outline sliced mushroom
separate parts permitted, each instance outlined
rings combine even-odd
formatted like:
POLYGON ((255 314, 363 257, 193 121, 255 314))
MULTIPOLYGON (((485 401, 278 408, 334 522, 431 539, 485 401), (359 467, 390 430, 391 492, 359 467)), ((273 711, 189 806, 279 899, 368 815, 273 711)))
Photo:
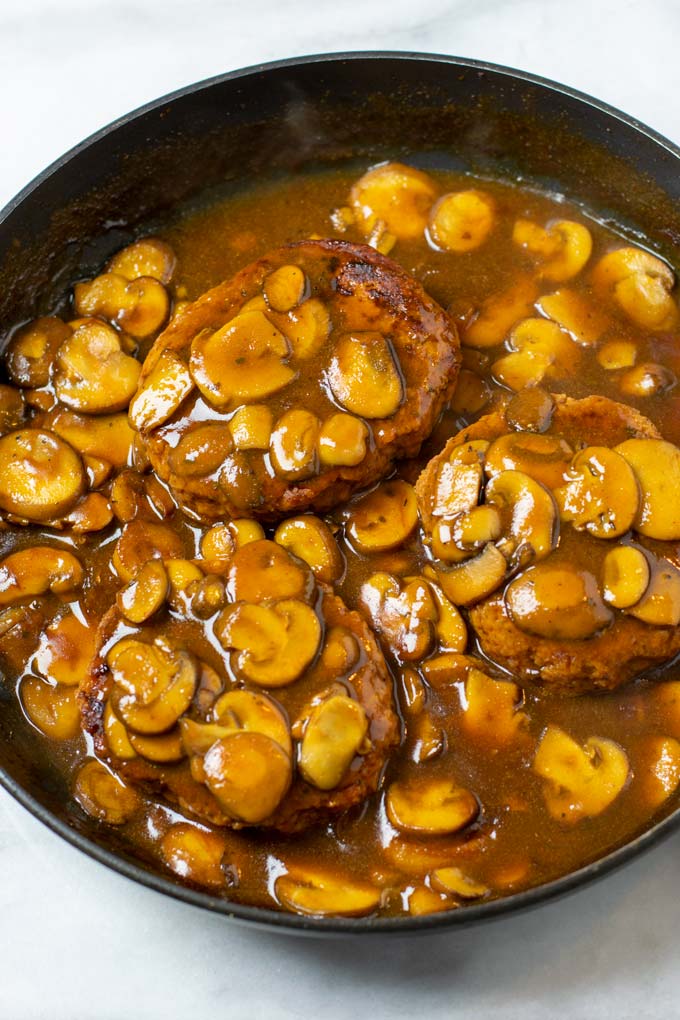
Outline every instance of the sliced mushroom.
POLYGON ((61 516, 72 508, 84 490, 86 481, 82 460, 73 448, 53 433, 35 429, 25 429, 0 437, 0 508, 32 522, 42 522, 61 516))
POLYGON ((289 726, 282 709, 272 698, 262 693, 244 690, 231 690, 224 694, 216 701, 211 714, 214 721, 221 726, 230 725, 234 728, 263 734, 271 738, 289 754, 293 753, 289 726))
POLYGON ((671 562, 661 559, 653 562, 649 583, 640 601, 626 610, 629 614, 646 623, 658 626, 677 627, 680 623, 680 570, 671 562))
POLYGON ((61 741, 74 738, 80 731, 80 714, 76 688, 59 685, 51 685, 36 676, 23 676, 19 689, 19 696, 25 713, 32 724, 44 735, 53 740, 61 741))
POLYGON ((440 198, 431 210, 428 226, 428 233, 431 240, 439 249, 457 253, 465 253, 480 247, 488 237, 494 225, 495 215, 494 201, 490 195, 480 190, 471 189, 447 194, 440 198))
POLYGON ((519 323, 511 332, 508 343, 511 352, 493 363, 492 370, 495 379, 503 385, 515 391, 540 383, 545 378, 562 378, 575 374, 580 356, 579 348, 569 336, 554 321, 538 318, 528 318, 519 323))
POLYGON ((161 734, 143 735, 130 730, 128 734, 129 740, 135 752, 150 761, 161 764, 178 762, 184 758, 186 753, 183 746, 179 727, 174 727, 170 732, 161 734))
POLYGON ((265 538, 264 530, 258 522, 244 518, 231 521, 227 524, 216 524, 206 531, 200 540, 200 552, 205 562, 205 566, 208 572, 218 574, 226 572, 236 550, 251 542, 259 541, 265 538))
POLYGON ((258 402, 286 387, 295 378, 296 372, 287 363, 290 353, 289 342, 261 311, 249 311, 238 315, 215 333, 202 332, 193 340, 189 367, 193 378, 206 400, 217 408, 227 410, 245 403, 258 402))
POLYGON ((259 824, 269 817, 281 803, 290 785, 292 774, 291 758, 275 741, 261 733, 242 730, 216 741, 207 752, 202 762, 206 784, 225 812, 234 820, 247 824, 259 824))
POLYGON ((492 442, 486 454, 484 465, 485 472, 492 478, 501 472, 510 471, 522 472, 550 490, 564 484, 573 456, 573 450, 563 438, 553 435, 538 434, 530 432, 514 432, 500 437, 492 442))
POLYGON ((465 900, 481 898, 488 895, 491 890, 485 885, 463 872, 460 868, 453 866, 434 869, 430 875, 430 880, 433 887, 447 893, 452 894, 465 900))
POLYGON ((115 547, 111 560, 112 565, 119 577, 125 582, 131 582, 140 569, 152 559, 168 560, 181 558, 183 554, 182 540, 179 535, 168 525, 140 519, 134 519, 125 525, 115 547))
POLYGON ((524 563, 527 559, 539 560, 547 556, 555 547, 557 539, 557 512, 554 497, 545 487, 523 472, 511 470, 494 475, 486 486, 485 497, 487 503, 498 508, 503 519, 503 536, 497 546, 506 558, 510 559, 517 553, 524 563))
POLYGON ((608 371, 613 371, 630 368, 635 365, 638 353, 636 344, 632 341, 620 340, 613 340, 606 343, 597 351, 596 358, 601 367, 608 371))
POLYGON ((197 682, 196 664, 189 654, 169 646, 158 638, 152 645, 132 638, 120 641, 108 652, 107 661, 114 680, 112 703, 115 713, 128 728, 144 735, 162 733, 170 729, 191 704, 197 682))
POLYGON ((379 223, 398 239, 416 239, 422 236, 426 228, 429 212, 437 196, 436 186, 433 180, 423 172, 403 164, 394 162, 381 164, 368 171, 353 185, 350 195, 350 203, 354 211, 355 219, 367 237, 379 223))
POLYGON ((408 483, 400 479, 394 479, 380 485, 352 505, 349 512, 347 526, 347 533, 353 544, 360 552, 369 553, 380 552, 394 548, 406 541, 415 529, 418 522, 418 512, 416 496, 413 487, 408 483))
POLYGON ((562 520, 569 521, 576 530, 586 530, 597 538, 612 539, 621 536, 631 528, 637 516, 640 502, 640 495, 637 481, 633 470, 621 454, 603 446, 589 446, 575 455, 568 473, 566 484, 554 492, 562 520))
POLYGON ((297 265, 284 265, 270 273, 266 278, 263 284, 263 293, 268 306, 274 311, 283 313, 288 312, 300 304, 304 297, 307 286, 307 281, 304 273, 297 265))
POLYGON ((72 333, 71 327, 55 316, 37 318, 21 328, 11 338, 5 356, 5 364, 10 380, 18 386, 34 389, 44 387, 49 383, 51 366, 57 351, 61 345, 72 333))
POLYGON ((215 623, 215 633, 223 648, 237 652, 236 662, 239 672, 247 679, 260 686, 271 687, 287 686, 299 678, 315 657, 321 641, 321 627, 315 611, 305 603, 295 599, 283 599, 267 605, 258 605, 250 603, 235 603, 225 609, 215 623))
POLYGON ((478 555, 452 567, 437 566, 436 571, 439 583, 445 594, 455 606, 470 606, 489 595, 501 585, 505 577, 507 569, 507 561, 498 548, 492 543, 488 543, 478 555))
POLYGON ((158 427, 170 418, 194 388, 194 381, 187 365, 179 356, 169 350, 165 350, 161 354, 151 370, 142 382, 141 386, 130 402, 129 417, 131 424, 138 432, 146 432, 158 427))
POLYGON ((514 430, 542 434, 550 427, 555 408, 555 400, 551 394, 539 386, 530 386, 515 393, 508 402, 505 409, 505 417, 508 425, 514 430))
POLYGON ((670 329, 677 323, 678 311, 671 293, 675 283, 674 273, 666 263, 644 250, 629 246, 609 252, 597 264, 592 273, 593 286, 601 293, 611 295, 628 317, 643 328, 655 331, 670 329))
POLYGON ((538 288, 535 282, 528 277, 519 277, 512 285, 484 301, 476 315, 465 329, 463 335, 463 341, 466 346, 481 349, 497 346, 502 343, 513 326, 532 312, 534 302, 538 296, 538 288))
POLYGON ((438 615, 435 625, 435 631, 440 651, 454 653, 464 653, 468 639, 466 624, 458 610, 444 594, 438 585, 430 582, 429 586, 436 604, 438 615))
POLYGON ((490 443, 485 440, 475 440, 454 447, 447 460, 442 461, 436 472, 431 512, 433 517, 443 517, 449 520, 464 512, 469 511, 477 505, 483 478, 483 462, 490 443))
POLYGON ((172 278, 176 265, 176 259, 173 250, 167 243, 156 237, 150 236, 138 240, 123 248, 112 257, 107 266, 108 272, 116 274, 130 281, 143 277, 150 277, 164 284, 168 284, 172 278))
POLYGON ((671 370, 660 364, 653 362, 645 362, 623 373, 619 380, 619 387, 624 395, 639 398, 645 398, 657 395, 673 388, 677 383, 677 378, 671 370))
POLYGON ((623 749, 612 740, 596 737, 589 738, 583 747, 558 727, 549 725, 545 731, 535 755, 533 768, 547 783, 544 793, 549 813, 558 821, 573 823, 585 817, 595 817, 608 808, 623 790, 629 775, 628 759, 623 749))
POLYGON ((74 790, 74 797, 85 812, 100 821, 113 825, 121 825, 128 821, 142 805, 138 796, 132 788, 126 785, 99 762, 90 760, 79 769, 75 779, 74 790))
POLYGON ((24 419, 25 409, 24 399, 20 390, 12 386, 0 383, 0 434, 8 433, 20 427, 24 419))
POLYGON ((654 539, 673 541, 680 539, 680 450, 672 444, 663 440, 649 439, 629 439, 615 448, 631 467, 639 484, 641 500, 634 526, 639 533, 654 539))
POLYGON ((570 279, 579 273, 590 257, 592 250, 592 238, 589 230, 582 224, 569 220, 559 220, 553 221, 543 228, 528 220, 518 219, 513 230, 513 241, 541 261, 541 275, 546 279, 558 282, 570 279))
POLYGON ((310 515, 288 518, 279 525, 273 539, 309 565, 320 580, 330 584, 342 575, 344 567, 343 559, 336 541, 328 525, 320 518, 310 515))
POLYGON ((323 423, 318 434, 318 450, 321 463, 325 466, 355 466, 363 461, 366 455, 369 438, 369 431, 366 423, 353 415, 342 413, 330 415, 323 423))
POLYGON ((439 836, 459 831, 475 820, 479 812, 479 806, 476 799, 468 790, 457 785, 452 780, 431 778, 427 780, 395 781, 388 787, 385 804, 387 814, 390 821, 394 826, 404 832, 416 835, 430 835, 439 836))
POLYGON ((170 310, 169 296, 163 284, 153 277, 141 277, 130 280, 114 272, 107 272, 89 281, 76 284, 74 288, 74 305, 77 315, 82 318, 101 317, 119 325, 131 336, 137 339, 143 339, 157 332, 167 320, 170 310))
POLYGON ((329 313, 325 305, 316 298, 309 298, 285 315, 273 313, 269 316, 291 345, 293 357, 298 360, 307 360, 313 357, 322 349, 328 338, 331 330, 331 323, 329 313))
POLYGON ((178 823, 171 826, 164 835, 160 843, 161 853, 166 864, 179 877, 203 886, 224 887, 228 882, 224 864, 227 849, 225 839, 220 833, 199 828, 195 825, 187 823, 178 823))
POLYGON ((298 763, 301 774, 307 782, 321 790, 335 789, 343 780, 357 754, 364 753, 371 747, 367 739, 368 729, 368 719, 362 705, 345 693, 337 693, 323 699, 315 705, 306 721, 300 746, 298 763))
POLYGON ((629 609, 640 601, 648 587, 651 574, 648 559, 641 549, 631 546, 618 546, 608 551, 604 559, 602 580, 603 596, 606 602, 618 609, 629 609))
POLYGON ((276 473, 287 479, 299 481, 310 477, 317 473, 318 466, 317 442, 321 421, 312 413, 303 409, 292 409, 285 412, 278 420, 271 434, 269 447, 272 464, 276 473))
POLYGON ((336 873, 325 873, 317 869, 299 869, 288 871, 277 878, 274 887, 276 897, 283 906, 299 914, 310 916, 340 916, 351 917, 364 916, 372 913, 378 908, 381 898, 381 890, 368 884, 359 882, 344 875, 336 873))
POLYGON ((558 323, 576 342, 585 347, 592 347, 597 343, 610 324, 609 320, 593 302, 588 301, 572 290, 562 289, 541 297, 537 307, 549 318, 558 323))
POLYGON ((168 574, 162 562, 158 559, 153 559, 141 566, 133 579, 118 594, 116 600, 117 606, 126 619, 137 624, 142 623, 158 612, 165 603, 170 587, 168 574))
POLYGON ((228 575, 229 591, 233 601, 260 602, 266 599, 309 599, 314 591, 314 576, 307 566, 279 545, 267 540, 255 540, 239 547, 233 556, 228 575))
POLYGON ((136 757, 137 753, 132 745, 126 728, 114 711, 109 701, 107 702, 104 715, 104 730, 109 750, 116 757, 122 760, 129 760, 136 757))
POLYGON ((432 551, 435 558, 451 562, 459 562, 483 548, 487 543, 496 541, 501 535, 503 528, 501 514, 494 505, 482 505, 474 507, 466 513, 459 514, 452 522, 445 520, 436 525, 432 537, 432 551))
POLYGON ((459 373, 454 394, 450 402, 450 408, 460 416, 470 416, 478 414, 489 402, 491 398, 491 389, 487 381, 474 371, 463 368, 459 373))
POLYGON ((518 685, 510 681, 502 681, 491 678, 480 669, 474 667, 469 669, 465 683, 465 689, 463 725, 465 730, 474 740, 494 746, 505 746, 516 741, 519 735, 526 730, 528 723, 528 716, 519 709, 522 698, 518 685))
POLYGON ((209 477, 220 471, 234 448, 230 429, 224 421, 199 422, 183 434, 175 447, 169 451, 168 462, 171 472, 184 478, 209 477))
POLYGON ((603 601, 595 577, 590 573, 570 566, 542 563, 530 567, 508 585, 505 591, 505 604, 511 618, 519 629, 539 637, 555 640, 582 640, 593 636, 611 624, 614 618, 612 612, 603 601))
POLYGON ((44 426, 64 440, 82 455, 100 460, 117 468, 123 468, 130 462, 132 445, 134 434, 129 425, 127 415, 123 414, 90 416, 82 415, 66 410, 60 409, 40 420, 44 426))
POLYGON ((362 586, 360 593, 360 601, 376 630, 385 638, 390 648, 402 661, 418 661, 431 651, 435 636, 435 627, 439 618, 439 612, 431 586, 422 578, 407 579, 402 586, 397 578, 387 573, 379 572, 371 576, 362 586))
POLYGON ((338 338, 327 372, 328 384, 337 402, 349 412, 367 419, 389 418, 399 409, 404 397, 403 384, 395 353, 383 335, 377 332, 358 332, 344 334, 338 338))
POLYGON ((113 518, 113 512, 110 504, 103 494, 96 492, 92 492, 85 495, 67 515, 50 523, 53 527, 69 526, 75 534, 85 534, 102 530, 110 524, 113 518))
POLYGON ((135 393, 141 369, 139 362, 123 351, 119 334, 109 326, 96 319, 86 319, 61 345, 56 354, 53 366, 53 377, 56 394, 61 402, 73 410, 92 414, 109 413, 125 408, 135 393))
POLYGON ((636 747, 636 758, 642 766, 638 773, 644 793, 646 803, 653 809, 657 808, 676 792, 680 784, 680 742, 674 738, 648 734, 636 747))
POLYGON ((273 415, 271 411, 266 405, 257 404, 245 405, 237 410, 229 422, 229 427, 235 448, 241 450, 268 450, 270 443, 270 438, 273 426, 273 415))
POLYGON ((39 545, 26 548, 11 554, 0 561, 0 605, 7 605, 22 598, 41 595, 51 592, 58 595, 67 595, 81 587, 85 575, 79 560, 74 554, 64 549, 50 546, 39 545))
POLYGON ((57 684, 68 686, 78 686, 84 677, 95 649, 95 630, 85 625, 73 611, 69 610, 52 622, 42 631, 33 662, 33 667, 40 675, 57 684))

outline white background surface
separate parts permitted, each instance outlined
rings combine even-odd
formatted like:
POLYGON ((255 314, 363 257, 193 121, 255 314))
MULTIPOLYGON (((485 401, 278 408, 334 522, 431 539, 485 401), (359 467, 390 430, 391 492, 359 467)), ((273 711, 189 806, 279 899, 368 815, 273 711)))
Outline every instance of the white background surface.
MULTIPOLYGON (((560 1016, 577 1020, 680 1017, 680 835, 599 885, 532 913, 468 931, 413 940, 323 941, 271 935, 238 927, 131 884, 67 847, 2 793, 0 797, 0 1020, 102 1020, 209 1017, 242 1020, 297 1018, 493 1017, 532 1020, 560 1016)), ((134 107, 189 82, 250 63, 302 53, 367 48, 415 49, 489 59, 552 77, 606 99, 680 142, 679 64, 680 2, 667 0, 285 0, 0 0, 0 206, 49 162, 93 130, 134 107)))

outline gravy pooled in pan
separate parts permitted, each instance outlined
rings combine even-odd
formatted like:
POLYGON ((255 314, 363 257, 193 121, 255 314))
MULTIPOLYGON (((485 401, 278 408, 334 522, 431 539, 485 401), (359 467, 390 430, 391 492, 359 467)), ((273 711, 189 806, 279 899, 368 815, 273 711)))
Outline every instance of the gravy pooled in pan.
POLYGON ((73 792, 74 805, 176 879, 236 901, 317 916, 412 915, 459 908, 556 879, 626 842, 675 806, 680 779, 680 492, 679 319, 672 268, 564 202, 514 185, 388 162, 358 176, 342 171, 279 181, 188 214, 125 246, 90 278, 77 281, 55 313, 9 329, 0 392, 0 669, 73 792))

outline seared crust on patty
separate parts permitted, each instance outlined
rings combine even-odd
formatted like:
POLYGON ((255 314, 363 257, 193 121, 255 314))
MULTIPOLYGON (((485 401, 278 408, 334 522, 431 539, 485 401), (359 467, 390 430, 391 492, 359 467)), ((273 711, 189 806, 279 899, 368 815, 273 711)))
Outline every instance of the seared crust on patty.
MULTIPOLYGON (((269 689, 245 683, 237 675, 234 663, 213 637, 215 623, 166 612, 154 622, 133 629, 115 606, 106 614, 99 628, 96 654, 79 693, 84 728, 93 738, 95 753, 127 781, 211 823, 231 828, 241 828, 251 823, 229 815, 205 783, 197 780, 197 771, 190 766, 190 755, 178 762, 157 764, 139 754, 131 758, 118 758, 111 748, 105 726, 105 713, 114 693, 114 677, 106 656, 119 640, 131 637, 149 643, 159 638, 189 654, 200 670, 202 663, 219 676, 221 688, 211 700, 213 704, 226 690, 248 690, 271 699, 284 716, 289 729, 296 720, 307 717, 309 706, 339 689, 361 705, 366 717, 368 744, 357 753, 340 782, 333 789, 320 789, 304 779, 295 758, 300 756, 301 730, 293 728, 293 769, 291 785, 271 815, 253 824, 284 833, 299 832, 357 805, 377 789, 389 754, 399 740, 399 728, 394 706, 392 678, 372 632, 358 613, 350 610, 328 586, 318 583, 309 597, 325 632, 319 652, 305 672, 290 686, 269 689), (328 637, 335 627, 356 646, 356 660, 343 669, 323 654, 328 637)), ((191 703, 183 716, 200 725, 210 720, 210 705, 203 701, 199 683, 191 703)), ((260 541, 263 553, 273 544, 260 541)), ((272 605, 272 600, 264 600, 261 605, 272 605)))
MULTIPOLYGON (((155 472, 169 484, 180 505, 204 519, 247 514, 266 520, 308 509, 327 510, 388 473, 395 459, 416 455, 454 389, 461 357, 456 327, 448 316, 399 265, 367 246, 336 240, 312 240, 291 244, 267 255, 200 297, 173 320, 153 346, 143 366, 138 393, 143 394, 164 351, 173 353, 186 376, 186 394, 172 414, 159 424, 135 413, 135 400, 131 406, 131 421, 139 430, 155 472), (315 450, 308 466, 293 477, 277 471, 268 449, 232 449, 228 421, 240 400, 222 407, 214 406, 193 386, 188 374, 195 338, 213 335, 236 317, 245 304, 254 302, 278 329, 290 332, 291 324, 282 314, 271 311, 262 297, 264 283, 277 268, 294 266, 304 271, 308 297, 287 315, 295 319, 312 297, 316 308, 326 309, 329 332, 315 352, 299 357, 295 342, 283 362, 295 377, 269 396, 241 402, 264 404, 271 410, 274 426, 287 411, 301 409, 311 412, 322 426, 331 415, 351 411, 366 427, 365 455, 356 463, 331 463, 315 450), (400 403, 384 417, 374 417, 370 407, 362 413, 342 404, 342 393, 333 395, 331 364, 339 337, 379 338, 381 357, 394 360, 391 383, 402 388, 400 403), (223 423, 223 458, 211 458, 207 471, 186 470, 181 456, 174 453, 182 439, 205 422, 223 423)), ((363 386, 370 385, 364 370, 363 386)))
MULTIPOLYGON (((506 605, 504 584, 467 610, 469 622, 483 654, 508 672, 521 684, 535 685, 561 695, 574 695, 614 689, 680 653, 680 627, 649 625, 617 610, 610 625, 591 637, 580 639, 554 639, 526 632, 513 621, 506 605)), ((614 447, 630 438, 659 439, 659 432, 651 422, 634 409, 599 396, 577 400, 556 394, 553 416, 548 433, 565 439, 575 451, 590 445, 614 447)), ((458 445, 477 440, 492 441, 511 431, 503 407, 451 438, 442 452, 427 465, 416 486, 424 529, 429 535, 435 522, 432 512, 434 487, 438 468, 458 445)), ((610 542, 573 530, 569 524, 563 523, 560 545, 543 563, 582 563, 597 573, 610 542)), ((676 554, 676 544, 650 542, 640 537, 638 543, 654 554, 676 554)))

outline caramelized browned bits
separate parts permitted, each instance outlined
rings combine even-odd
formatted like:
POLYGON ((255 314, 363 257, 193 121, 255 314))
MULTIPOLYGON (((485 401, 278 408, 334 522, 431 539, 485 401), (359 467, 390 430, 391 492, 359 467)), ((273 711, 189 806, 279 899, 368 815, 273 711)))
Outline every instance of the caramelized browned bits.
POLYGON ((50 316, 33 320, 16 332, 10 341, 5 356, 5 365, 11 381, 19 386, 30 388, 38 388, 46 386, 49 382, 51 365, 59 346, 71 335, 72 329, 58 317, 50 316))
POLYGON ((602 446, 591 446, 581 451, 574 457, 564 486, 556 490, 555 495, 562 519, 570 522, 577 530, 585 529, 598 538, 612 539, 621 536, 630 529, 638 513, 639 501, 638 483, 631 467, 619 453, 602 446))
POLYGON ((141 432, 153 429, 164 423, 179 407, 194 388, 194 381, 186 363, 171 351, 166 350, 161 353, 153 367, 148 373, 130 403, 129 410, 130 421, 134 428, 141 432))
POLYGON ((589 260, 592 250, 592 240, 589 230, 583 225, 574 221, 566 220, 553 221, 543 228, 528 220, 520 219, 515 224, 513 232, 513 241, 537 259, 541 265, 540 274, 545 279, 558 282, 565 281, 577 275, 589 260))
POLYGON ((203 764, 206 784, 227 814, 236 821, 251 824, 261 823, 274 812, 283 799, 290 785, 292 774, 291 759, 279 745, 269 737, 257 732, 239 731, 215 742, 204 757, 203 764))
POLYGON ((73 332, 59 347, 53 363, 53 379, 56 393, 60 401, 73 410, 94 414, 114 412, 126 407, 135 392, 141 368, 138 361, 123 351, 119 334, 111 327, 96 319, 88 319, 73 332))
POLYGON ((80 712, 77 700, 77 692, 75 688, 57 684, 52 686, 36 676, 24 676, 20 686, 19 693, 24 711, 33 725, 49 738, 58 741, 73 739, 80 731, 80 712))
POLYGON ((125 525, 115 547, 111 561, 116 572, 123 581, 128 582, 133 579, 142 566, 152 559, 176 559, 182 557, 183 551, 181 538, 172 528, 166 525, 136 518, 125 525))
POLYGON ((321 628, 316 613, 305 603, 295 599, 283 599, 267 605, 236 603, 223 610, 215 625, 215 634, 224 648, 238 652, 237 669, 249 681, 265 687, 285 686, 295 681, 305 670, 317 653, 321 639, 321 628))
POLYGON ((313 574, 305 565, 276 543, 266 540, 255 540, 238 548, 232 559, 228 574, 230 595, 234 602, 258 602, 268 599, 309 599, 313 591, 313 574))
POLYGON ((195 662, 186 652, 169 647, 158 639, 151 645, 131 638, 120 641, 108 652, 107 661, 114 679, 113 704, 116 714, 129 729, 145 735, 162 733, 170 729, 190 705, 196 688, 197 674, 195 662))
POLYGON ((319 419, 309 411, 298 409, 292 409, 284 413, 277 422, 270 438, 270 455, 274 469, 278 475, 291 480, 302 480, 317 473, 317 442, 320 425, 319 419))
POLYGON ((613 615, 602 599, 596 580, 589 572, 566 566, 559 566, 548 563, 542 563, 528 569, 509 584, 505 591, 505 603, 513 621, 520 629, 537 636, 557 640, 576 640, 590 638, 612 623, 613 615))
POLYGON ((290 354, 290 343, 262 312, 253 311, 239 314, 215 333, 203 332, 196 337, 191 346, 190 370, 193 378, 206 400, 217 408, 228 410, 246 402, 258 402, 286 387, 295 377, 295 370, 287 364, 290 354))
POLYGON ((351 189, 350 200, 356 220, 367 236, 373 231, 377 224, 382 223, 389 232, 399 239, 415 239, 422 235, 427 225, 428 215, 437 196, 436 185, 425 173, 400 163, 387 163, 376 166, 361 177, 351 189))
POLYGON ((306 781, 321 790, 332 790, 341 783, 356 755, 371 748, 367 740, 368 720, 362 705, 342 692, 322 699, 312 710, 306 722, 300 748, 298 764, 302 775, 306 781))
POLYGON ((169 828, 161 840, 161 851, 163 858, 170 869, 180 877, 204 886, 220 887, 226 885, 226 875, 222 865, 227 850, 224 838, 218 833, 201 829, 189 823, 177 823, 169 828))
POLYGON ((368 419, 388 418, 397 411, 403 401, 403 384, 394 354, 388 342, 380 333, 365 332, 345 335, 337 340, 328 371, 329 384, 335 398, 341 406, 352 413, 368 419))
POLYGON ((479 811, 477 800, 469 791, 457 785, 451 779, 429 779, 393 782, 388 788, 386 796, 386 809, 389 820, 397 829, 416 835, 444 835, 458 831, 474 821, 479 811))
POLYGON ((618 546, 607 552, 603 563, 602 586, 603 597, 607 603, 619 609, 628 609, 639 602, 647 589, 651 575, 649 563, 643 551, 634 546, 618 546))
POLYGON ((274 539, 278 544, 289 550, 309 565, 320 580, 330 584, 342 574, 344 567, 343 560, 336 541, 328 525, 320 518, 308 515, 297 517, 291 517, 281 523, 275 532, 274 539))
POLYGON ((360 551, 368 553, 384 551, 402 544, 413 532, 418 522, 418 511, 414 488, 402 479, 395 479, 382 484, 352 505, 348 516, 347 531, 352 542, 360 551))
POLYGON ((533 769, 547 781, 544 793, 549 813, 559 821, 575 823, 586 817, 595 817, 607 809, 624 788, 629 775, 628 759, 622 748, 612 740, 596 737, 589 738, 583 747, 558 727, 549 724, 535 754, 533 769))
POLYGON ((615 449, 631 467, 639 485, 641 499, 634 526, 637 531, 650 538, 671 541, 680 539, 680 449, 662 439, 627 439, 615 449))
POLYGON ((142 806, 135 791, 110 772, 99 761, 89 761, 79 769, 75 779, 74 795, 83 810, 96 819, 111 825, 123 825, 142 806))
POLYGON ((65 549, 43 545, 29 547, 13 553, 0 561, 0 605, 6 605, 24 597, 41 595, 51 592, 58 595, 70 593, 78 589, 83 584, 84 572, 80 562, 74 554, 65 549))
POLYGON ((607 253, 596 265, 592 274, 593 285, 601 294, 610 295, 626 315, 642 328, 657 331, 673 328, 678 318, 678 310, 671 293, 675 283, 674 273, 665 262, 643 250, 632 247, 624 247, 607 253))
POLYGON ((66 513, 73 507, 85 488, 85 475, 81 459, 71 446, 52 433, 28 428, 0 437, 0 508, 32 522, 46 521, 66 513))
POLYGON ((463 191, 449 193, 441 197, 431 210, 428 226, 428 237, 441 250, 457 253, 469 252, 481 246, 487 238, 493 228, 495 216, 494 202, 490 195, 478 190, 471 189, 463 191))
POLYGON ((152 278, 163 284, 168 284, 172 278, 176 264, 176 259, 171 247, 159 238, 150 236, 137 240, 119 251, 112 257, 107 266, 108 272, 119 275, 130 281, 143 277, 152 278))
POLYGON ((324 873, 318 870, 306 869, 297 869, 293 872, 287 871, 276 879, 275 893, 280 903, 290 910, 310 916, 341 916, 352 917, 368 915, 378 908, 381 898, 381 892, 379 888, 338 875, 334 872, 324 873))
POLYGON ((169 578, 163 563, 159 560, 151 560, 140 567, 133 579, 118 593, 116 601, 119 609, 126 619, 134 623, 142 623, 157 612, 164 605, 169 589, 169 578))
POLYGON ((338 413, 330 416, 322 423, 318 437, 318 450, 321 463, 325 466, 354 466, 360 463, 366 456, 369 431, 365 422, 355 416, 343 413, 338 413))

